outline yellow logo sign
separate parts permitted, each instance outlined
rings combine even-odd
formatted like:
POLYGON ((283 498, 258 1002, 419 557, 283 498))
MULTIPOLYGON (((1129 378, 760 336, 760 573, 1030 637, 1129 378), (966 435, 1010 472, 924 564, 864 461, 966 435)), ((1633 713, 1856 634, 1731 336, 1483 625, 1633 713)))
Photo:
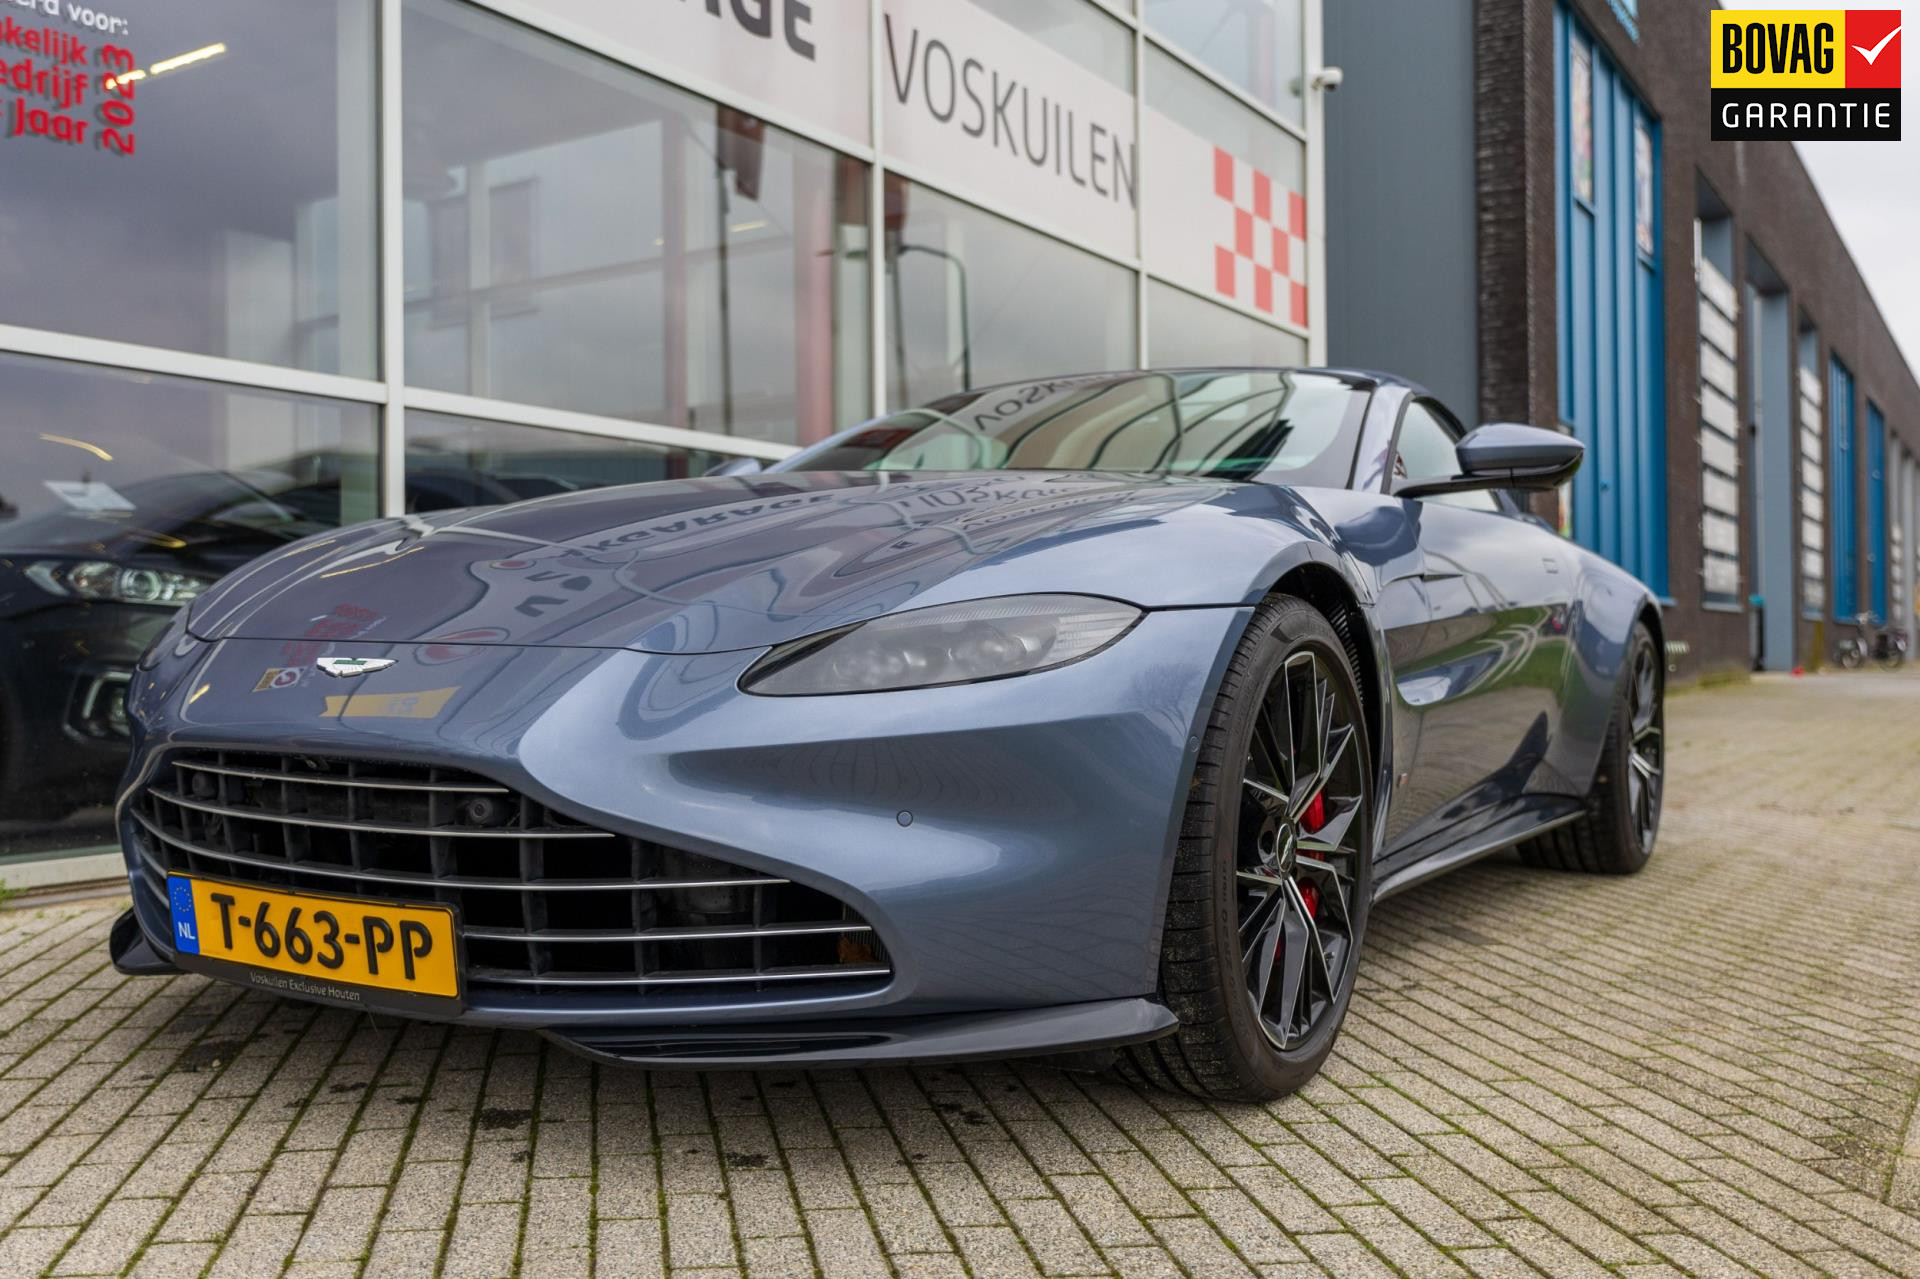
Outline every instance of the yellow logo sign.
POLYGON ((1713 11, 1710 15, 1712 137, 1716 140, 1755 139, 1898 140, 1902 17, 1899 9, 1713 11))
POLYGON ((1844 36, 1847 14, 1845 10, 1715 10, 1711 15, 1714 60, 1711 82, 1712 88, 1845 88, 1844 36))

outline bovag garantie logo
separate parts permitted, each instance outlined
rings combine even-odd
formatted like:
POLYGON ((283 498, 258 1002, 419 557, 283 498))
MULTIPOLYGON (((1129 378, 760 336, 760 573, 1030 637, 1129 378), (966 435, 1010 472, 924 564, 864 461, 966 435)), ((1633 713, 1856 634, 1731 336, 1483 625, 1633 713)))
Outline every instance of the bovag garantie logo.
POLYGON ((1899 141, 1902 11, 1895 9, 1868 10, 1717 10, 1711 13, 1711 65, 1712 137, 1716 142, 1746 139, 1899 141))

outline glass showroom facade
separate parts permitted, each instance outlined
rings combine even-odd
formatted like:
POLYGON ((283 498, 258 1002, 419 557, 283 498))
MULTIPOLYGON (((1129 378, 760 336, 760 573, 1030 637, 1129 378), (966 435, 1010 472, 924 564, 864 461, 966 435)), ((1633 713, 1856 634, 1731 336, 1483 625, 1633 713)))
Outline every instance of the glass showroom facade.
POLYGON ((0 94, 0 829, 0 860, 109 846, 110 801, 126 748, 120 697, 144 643, 214 578, 286 541, 351 521, 699 473, 731 457, 776 458, 866 417, 961 388, 1040 374, 1162 364, 1305 363, 1320 353, 1319 110, 1302 82, 1320 38, 1314 0, 278 0, 124 0, 113 19, 7 6, 0 94))

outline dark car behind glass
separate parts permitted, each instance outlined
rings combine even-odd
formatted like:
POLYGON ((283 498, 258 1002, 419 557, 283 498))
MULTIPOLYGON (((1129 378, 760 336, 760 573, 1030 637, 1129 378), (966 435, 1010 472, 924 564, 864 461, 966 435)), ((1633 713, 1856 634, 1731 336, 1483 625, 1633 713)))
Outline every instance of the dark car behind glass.
MULTIPOLYGON (((319 471, 325 477, 296 484, 285 471, 190 471, 111 486, 69 485, 66 507, 0 523, 0 821, 50 821, 108 801, 128 755, 124 692, 138 656, 174 613, 230 571, 292 541, 340 524, 341 482, 322 459, 298 459, 289 469, 295 476, 319 471)), ((407 507, 414 512, 497 504, 572 490, 570 481, 533 473, 494 474, 450 469, 415 469, 406 480, 407 507)))

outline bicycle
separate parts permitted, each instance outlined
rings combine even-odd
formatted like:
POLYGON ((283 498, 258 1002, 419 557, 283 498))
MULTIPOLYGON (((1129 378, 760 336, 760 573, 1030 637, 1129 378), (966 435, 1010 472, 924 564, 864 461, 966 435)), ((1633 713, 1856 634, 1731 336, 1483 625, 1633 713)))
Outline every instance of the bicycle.
POLYGON ((1871 659, 1887 670, 1897 669, 1904 664, 1910 644, 1909 636, 1904 629, 1879 626, 1869 614, 1859 614, 1855 620, 1859 628, 1857 633, 1841 641, 1836 650, 1836 661, 1844 669, 1858 669, 1871 659))

